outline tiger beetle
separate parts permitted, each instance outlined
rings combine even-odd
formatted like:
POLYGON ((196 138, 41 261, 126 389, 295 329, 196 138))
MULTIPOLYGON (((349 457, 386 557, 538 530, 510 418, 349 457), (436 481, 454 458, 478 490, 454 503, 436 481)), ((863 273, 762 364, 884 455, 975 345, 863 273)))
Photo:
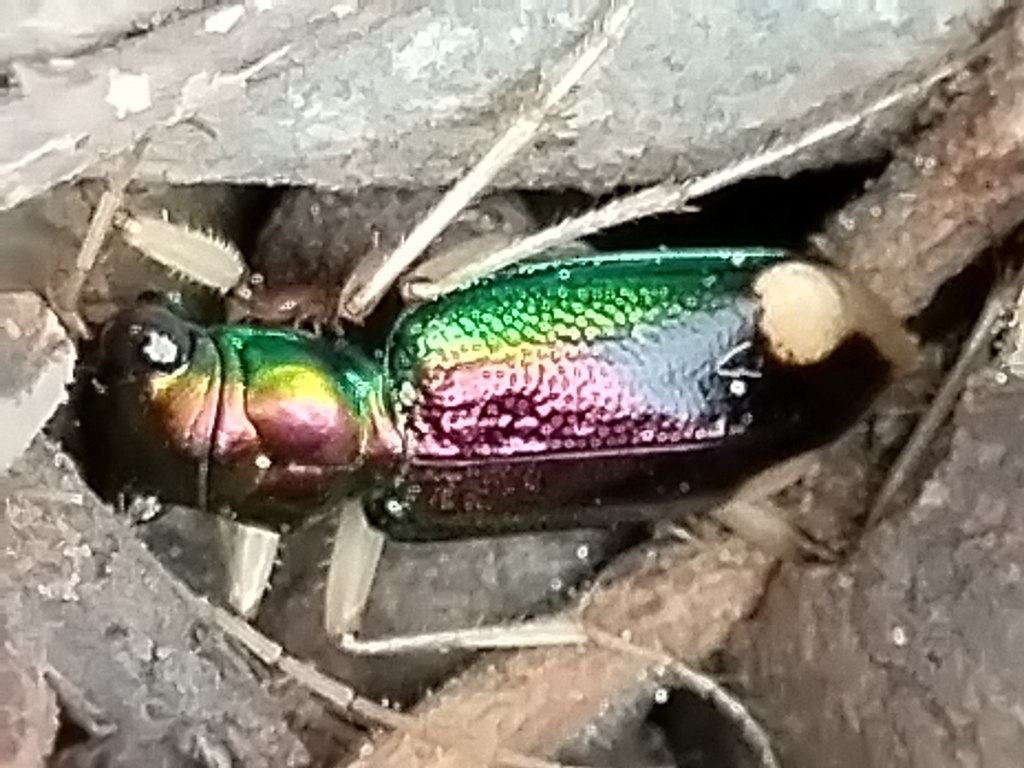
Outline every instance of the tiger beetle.
MULTIPOLYGON (((327 588, 327 629, 352 651, 394 652, 417 644, 355 637, 385 537, 418 541, 686 518, 721 504, 747 483, 787 459, 824 444, 852 421, 895 371, 915 358, 914 342, 877 298, 836 267, 801 259, 781 249, 725 248, 550 255, 510 267, 403 310, 380 349, 368 351, 343 338, 246 324, 200 325, 165 302, 150 299, 120 312, 102 328, 95 384, 109 410, 108 427, 125 449, 123 471, 129 491, 227 514, 237 521, 273 530, 301 522, 311 508, 344 507, 327 588)), ((422 641, 431 646, 525 644, 480 628, 422 641)), ((727 524, 744 534, 744 514, 726 515, 727 524)))

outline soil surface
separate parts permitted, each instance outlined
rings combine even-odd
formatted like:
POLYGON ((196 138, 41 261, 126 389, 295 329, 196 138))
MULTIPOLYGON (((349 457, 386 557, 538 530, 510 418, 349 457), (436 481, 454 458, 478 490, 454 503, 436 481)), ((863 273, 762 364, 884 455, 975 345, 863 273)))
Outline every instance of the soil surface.
POLYGON ((1021 639, 1024 634, 1024 586, 1021 568, 1024 546, 1024 434, 1020 427, 1024 398, 1024 382, 988 368, 975 375, 949 427, 950 449, 913 504, 898 511, 865 538, 848 564, 840 570, 782 569, 755 619, 737 630, 730 648, 735 670, 750 695, 749 703, 774 732, 784 765, 822 768, 996 766, 1017 766, 1024 751, 1024 731, 1019 714, 1024 703, 1024 674, 1020 662, 1021 639))

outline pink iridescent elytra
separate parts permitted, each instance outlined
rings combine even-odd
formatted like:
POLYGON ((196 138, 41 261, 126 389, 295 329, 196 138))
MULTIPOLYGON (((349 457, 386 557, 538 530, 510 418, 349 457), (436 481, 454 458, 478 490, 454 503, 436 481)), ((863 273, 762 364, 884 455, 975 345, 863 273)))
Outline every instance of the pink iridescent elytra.
MULTIPOLYGON (((164 325, 139 323, 144 333, 159 333, 182 348, 180 363, 134 378, 135 399, 121 414, 161 434, 163 445, 206 466, 205 492, 212 506, 227 506, 241 516, 267 521, 295 519, 298 502, 322 502, 331 491, 364 493, 371 519, 397 537, 432 538, 674 516, 720 496, 757 468, 826 439, 884 383, 887 366, 868 341, 854 336, 824 362, 808 367, 786 365, 770 356, 758 328, 760 306, 751 286, 760 271, 787 256, 774 249, 620 253, 514 268, 406 312, 397 322, 378 361, 350 345, 295 332, 240 326, 196 327, 165 313, 164 325)), ((122 344, 123 330, 110 336, 109 344, 122 344)))

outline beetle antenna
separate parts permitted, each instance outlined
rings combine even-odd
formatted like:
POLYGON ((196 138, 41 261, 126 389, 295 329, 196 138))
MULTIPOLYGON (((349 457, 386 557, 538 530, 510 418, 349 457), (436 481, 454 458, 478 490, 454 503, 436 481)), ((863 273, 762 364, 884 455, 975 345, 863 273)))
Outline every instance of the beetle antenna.
POLYGON ((401 244, 375 267, 373 274, 361 286, 362 276, 356 271, 345 286, 339 300, 338 315, 355 322, 365 319, 394 283, 450 224, 538 134, 547 118, 584 77, 622 37, 633 15, 635 0, 612 0, 597 20, 595 30, 585 35, 580 49, 570 54, 568 71, 543 91, 536 103, 521 114, 483 157, 442 198, 401 244))

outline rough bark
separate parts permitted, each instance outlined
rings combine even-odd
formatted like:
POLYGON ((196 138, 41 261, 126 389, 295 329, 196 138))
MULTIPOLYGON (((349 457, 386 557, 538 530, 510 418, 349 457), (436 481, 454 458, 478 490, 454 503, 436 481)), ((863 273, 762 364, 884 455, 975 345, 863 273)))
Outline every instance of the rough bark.
POLYGON ((866 194, 839 214, 826 234, 825 247, 830 257, 854 270, 903 317, 915 316, 930 302, 938 286, 960 272, 977 254, 1006 238, 1024 220, 1024 106, 1019 95, 1024 78, 1024 20, 1019 10, 977 53, 972 66, 935 95, 933 109, 924 111, 919 119, 932 121, 924 126, 918 140, 901 149, 896 159, 866 194))
MULTIPOLYGON (((928 478, 914 477, 916 497, 907 505, 893 509, 889 520, 864 538, 851 560, 839 570, 784 568, 754 621, 737 631, 730 648, 732 666, 756 712, 773 728, 785 764, 836 768, 904 766, 1018 766, 1024 737, 1017 715, 1024 691, 1017 661, 1023 600, 1018 568, 1024 536, 1016 510, 1021 504, 1022 449, 1019 423, 1024 387, 992 366, 975 375, 947 432, 932 444, 931 460, 940 462, 928 478)), ((982 69, 960 83, 949 106, 864 197, 842 213, 829 232, 829 250, 857 270, 903 315, 912 316, 931 302, 939 286, 1015 229, 1023 217, 1018 84, 1023 67, 1020 16, 993 38, 982 69)))
MULTIPOLYGON (((305 764, 305 750, 285 721, 305 698, 271 689, 266 678, 230 645, 204 612, 204 606, 157 562, 126 524, 95 498, 70 471, 68 459, 45 441, 37 442, 1 483, 6 508, 0 522, 3 555, 0 570, 0 625, 10 652, 1 659, 0 678, 25 681, 19 689, 30 694, 46 669, 56 670, 80 700, 99 709, 97 719, 110 734, 104 745, 95 740, 81 748, 90 752, 106 750, 117 765, 141 765, 141 754, 176 765, 204 750, 213 755, 232 755, 251 766, 296 766, 305 764)), ((52 714, 37 720, 38 728, 52 728, 52 714)), ((47 731, 36 734, 46 744, 47 731)))
POLYGON ((682 546, 645 559, 613 583, 595 590, 582 617, 596 629, 636 643, 637 653, 614 647, 534 649, 485 660, 417 707, 415 730, 380 739, 373 751, 352 765, 362 768, 467 768, 492 764, 502 748, 537 757, 555 757, 559 748, 581 734, 584 728, 648 678, 662 674, 668 659, 697 664, 720 647, 730 629, 748 614, 759 599, 772 563, 768 558, 736 539, 695 553, 682 546), (435 738, 433 744, 422 739, 421 732, 435 738), (649 656, 640 649, 652 649, 649 656))
POLYGON ((731 648, 757 711, 774 730, 785 764, 848 768, 987 766, 1017 766, 1024 751, 1024 734, 1017 713, 1024 702, 1024 682, 1018 661, 1024 610, 1019 564, 1024 556, 1024 526, 1020 517, 1024 450, 1018 417, 1024 404, 1024 385, 989 368, 976 376, 956 415, 950 455, 928 480, 914 505, 868 536, 848 566, 839 571, 787 571, 780 576, 754 622, 740 630, 731 648))

